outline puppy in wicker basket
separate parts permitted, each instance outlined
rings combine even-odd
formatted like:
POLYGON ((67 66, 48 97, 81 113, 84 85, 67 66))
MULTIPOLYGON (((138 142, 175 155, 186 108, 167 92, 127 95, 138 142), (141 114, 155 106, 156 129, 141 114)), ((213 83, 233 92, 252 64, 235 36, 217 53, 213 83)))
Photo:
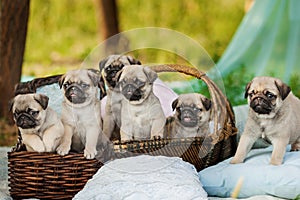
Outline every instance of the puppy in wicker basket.
POLYGON ((148 67, 145 67, 141 65, 127 65, 122 69, 122 73, 120 74, 118 83, 123 97, 121 111, 121 131, 120 129, 121 140, 124 141, 135 139, 135 140, 148 139, 152 139, 156 137, 163 137, 164 130, 164 126, 166 119, 158 97, 155 96, 153 92, 153 82, 158 78, 157 73, 152 70, 148 67))
POLYGON ((254 142, 260 137, 264 138, 272 142, 273 148, 270 164, 275 165, 280 165, 282 164, 287 145, 292 143, 292 151, 296 151, 300 150, 300 101, 291 91, 290 87, 277 78, 269 77, 255 77, 246 87, 245 96, 248 100, 248 103, 250 107, 248 117, 243 134, 241 136, 236 153, 231 162, 233 164, 243 162, 247 154, 250 150, 254 142))
POLYGON ((119 87, 116 87, 117 81, 116 74, 126 65, 131 65, 136 64, 140 65, 142 63, 138 60, 137 60, 130 56, 120 55, 110 55, 99 63, 99 68, 106 85, 107 85, 107 96, 105 108, 105 116, 103 120, 103 131, 106 136, 112 140, 120 140, 121 109, 121 105, 122 95, 120 92, 119 87))
POLYGON ((165 137, 172 138, 183 138, 200 136, 204 136, 209 134, 209 125, 211 109, 211 101, 202 94, 194 93, 188 94, 181 94, 178 98, 173 101, 172 106, 173 110, 176 110, 174 115, 167 118, 165 129, 165 137))
POLYGON ((25 144, 27 151, 46 152, 55 152, 57 148, 60 143, 64 133, 64 128, 62 123, 56 112, 49 107, 48 108, 48 103, 49 99, 46 95, 33 93, 31 94, 20 94, 14 97, 11 102, 11 111, 12 111, 14 120, 21 134, 24 145, 25 144))
POLYGON ((90 70, 82 69, 67 72, 64 76, 61 77, 59 84, 64 93, 64 100, 62 104, 62 121, 64 125, 65 132, 62 144, 58 148, 58 153, 63 155, 67 154, 71 150, 78 152, 83 151, 86 158, 91 159, 95 158, 97 151, 97 143, 100 143, 106 139, 102 134, 102 123, 100 110, 101 108, 100 100, 98 98, 98 84, 100 79, 99 75, 90 70))

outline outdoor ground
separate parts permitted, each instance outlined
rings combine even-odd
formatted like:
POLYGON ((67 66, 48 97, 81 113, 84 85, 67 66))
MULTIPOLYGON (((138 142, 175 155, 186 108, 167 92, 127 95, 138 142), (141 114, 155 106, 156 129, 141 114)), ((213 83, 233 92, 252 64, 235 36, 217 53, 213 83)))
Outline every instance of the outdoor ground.
POLYGON ((12 146, 16 144, 17 140, 17 129, 15 125, 4 120, 0 120, 0 147, 3 146, 12 146))

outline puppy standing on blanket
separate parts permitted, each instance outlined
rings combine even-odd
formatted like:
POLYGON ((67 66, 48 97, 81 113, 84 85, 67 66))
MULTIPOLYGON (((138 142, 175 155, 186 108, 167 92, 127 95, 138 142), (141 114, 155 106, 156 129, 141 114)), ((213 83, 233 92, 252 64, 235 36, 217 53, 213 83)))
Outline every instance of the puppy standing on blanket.
POLYGON ((165 123, 166 119, 159 100, 153 93, 153 83, 157 78, 157 73, 152 70, 148 67, 146 67, 139 65, 129 65, 124 67, 121 74, 119 78, 119 82, 120 90, 124 97, 122 101, 121 116, 121 128, 120 132, 122 141, 130 140, 135 139, 139 140, 144 139, 151 139, 157 136, 163 137, 165 123))
POLYGON ((68 154, 70 149, 79 152, 84 151, 84 156, 88 159, 93 159, 97 153, 97 143, 100 144, 106 141, 102 134, 102 123, 100 111, 101 107, 100 101, 98 98, 98 85, 100 76, 92 71, 84 69, 80 69, 67 72, 64 76, 62 76, 59 82, 60 87, 63 88, 64 96, 64 100, 62 106, 62 120, 65 129, 65 133, 62 144, 58 148, 58 152, 63 155, 68 154))
POLYGON ((57 148, 60 143, 64 133, 64 128, 62 123, 56 112, 49 107, 48 108, 48 104, 49 98, 42 94, 18 94, 11 102, 11 108, 15 122, 21 134, 24 145, 25 144, 27 151, 46 152, 55 152, 57 148))
POLYGON ((99 63, 99 68, 108 90, 107 91, 107 97, 105 109, 105 116, 103 120, 103 132, 109 139, 114 140, 120 140, 121 113, 121 101, 123 96, 120 92, 119 87, 116 87, 117 82, 116 77, 117 73, 122 70, 125 65, 141 64, 141 62, 135 59, 130 56, 120 55, 111 55, 99 63))
POLYGON ((172 106, 173 110, 176 110, 175 115, 167 118, 165 129, 165 133, 166 137, 173 138, 183 138, 200 136, 204 136, 209 134, 209 125, 211 109, 211 100, 200 94, 194 93, 189 94, 181 94, 178 98, 173 101, 172 106))
POLYGON ((255 77, 246 87, 245 98, 248 98, 248 104, 250 105, 248 117, 244 132, 241 137, 238 146, 237 151, 234 157, 231 161, 232 164, 243 162, 247 154, 250 150, 253 144, 260 136, 271 141, 273 148, 270 164, 274 165, 278 165, 282 164, 283 158, 288 144, 292 144, 292 151, 300 150, 300 101, 291 91, 290 87, 277 78, 267 77, 255 77))

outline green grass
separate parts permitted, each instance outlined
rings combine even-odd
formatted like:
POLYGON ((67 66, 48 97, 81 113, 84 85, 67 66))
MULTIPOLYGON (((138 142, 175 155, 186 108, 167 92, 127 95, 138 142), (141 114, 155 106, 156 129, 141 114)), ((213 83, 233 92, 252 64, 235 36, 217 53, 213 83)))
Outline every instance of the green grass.
POLYGON ((24 62, 23 74, 30 75, 40 76, 64 72, 69 69, 78 67, 82 61, 97 44, 99 42, 100 38, 97 27, 94 1, 66 0, 59 1, 47 0, 40 1, 38 0, 32 0, 30 3, 30 12, 24 62))
MULTIPOLYGON (((23 75, 42 76, 63 73, 69 69, 78 68, 81 63, 84 59, 101 41, 101 32, 98 25, 99 21, 97 17, 96 0, 63 0, 59 1, 51 0, 30 0, 30 14, 23 70, 23 75)), ((212 59, 216 62, 222 54, 239 24, 244 14, 244 1, 236 0, 192 0, 188 1, 170 0, 144 1, 134 0, 117 0, 119 14, 120 32, 136 28, 151 27, 159 27, 166 28, 180 32, 191 38, 200 44, 211 55, 212 59)), ((133 53, 145 63, 178 62, 178 55, 167 55, 158 50, 149 51, 139 50, 133 53)))
POLYGON ((83 60, 97 42, 97 27, 95 11, 95 6, 93 1, 65 0, 60 1, 44 0, 43 1, 33 0, 31 2, 29 27, 28 28, 27 47, 25 57, 27 62, 41 62, 48 63, 59 59, 63 57, 66 60, 83 60))
POLYGON ((198 0, 184 1, 174 0, 152 1, 126 0, 118 0, 120 13, 119 13, 121 30, 125 30, 148 26, 163 27, 178 31, 194 39, 204 47, 215 61, 220 57, 226 47, 239 24, 244 14, 243 7, 245 2, 237 0, 227 1, 229 0, 198 0))

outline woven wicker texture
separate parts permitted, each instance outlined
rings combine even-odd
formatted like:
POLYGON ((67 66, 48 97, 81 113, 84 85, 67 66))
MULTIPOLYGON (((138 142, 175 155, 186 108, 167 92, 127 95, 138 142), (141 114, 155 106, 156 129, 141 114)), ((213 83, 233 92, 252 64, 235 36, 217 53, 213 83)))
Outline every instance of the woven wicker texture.
POLYGON ((70 199, 79 191, 83 188, 88 179, 90 179, 102 165, 97 159, 89 160, 84 158, 83 154, 78 154, 72 153, 65 156, 61 156, 57 154, 47 153, 41 153, 21 151, 22 152, 9 152, 8 154, 9 180, 10 194, 13 199, 37 198, 40 199, 70 199))
MULTIPOLYGON (((159 73, 164 72, 177 72, 192 76, 205 82, 208 87, 212 103, 212 111, 214 130, 212 134, 206 137, 202 137, 181 139, 160 139, 140 141, 134 141, 119 143, 114 143, 113 154, 112 159, 116 159, 143 154, 156 155, 173 156, 180 157, 184 160, 194 165, 198 171, 205 168, 216 164, 221 161, 234 155, 236 148, 236 131, 234 115, 231 105, 225 96, 215 84, 202 72, 192 67, 174 64, 166 64, 164 65, 156 65, 150 67, 155 71, 159 73)), ((20 151, 22 144, 22 138, 20 137, 16 148, 8 154, 9 168, 9 183, 11 196, 15 199, 33 198, 46 199, 69 199, 82 189, 85 184, 102 165, 98 160, 86 160, 82 154, 78 154, 72 153, 66 156, 62 156, 51 153, 37 153, 24 151, 20 151)), ((36 92, 38 88, 58 82, 60 76, 53 76, 51 77, 41 78, 25 83, 20 84, 15 93, 17 94, 21 93, 36 92)))
POLYGON ((177 139, 166 139, 139 141, 133 141, 126 143, 115 143, 114 148, 115 154, 115 158, 121 158, 140 155, 143 154, 156 156, 160 155, 172 157, 181 157, 185 161, 189 162, 195 166, 198 171, 208 166, 218 163, 219 157, 212 154, 210 154, 211 145, 211 141, 206 140, 200 137, 195 138, 177 139))

